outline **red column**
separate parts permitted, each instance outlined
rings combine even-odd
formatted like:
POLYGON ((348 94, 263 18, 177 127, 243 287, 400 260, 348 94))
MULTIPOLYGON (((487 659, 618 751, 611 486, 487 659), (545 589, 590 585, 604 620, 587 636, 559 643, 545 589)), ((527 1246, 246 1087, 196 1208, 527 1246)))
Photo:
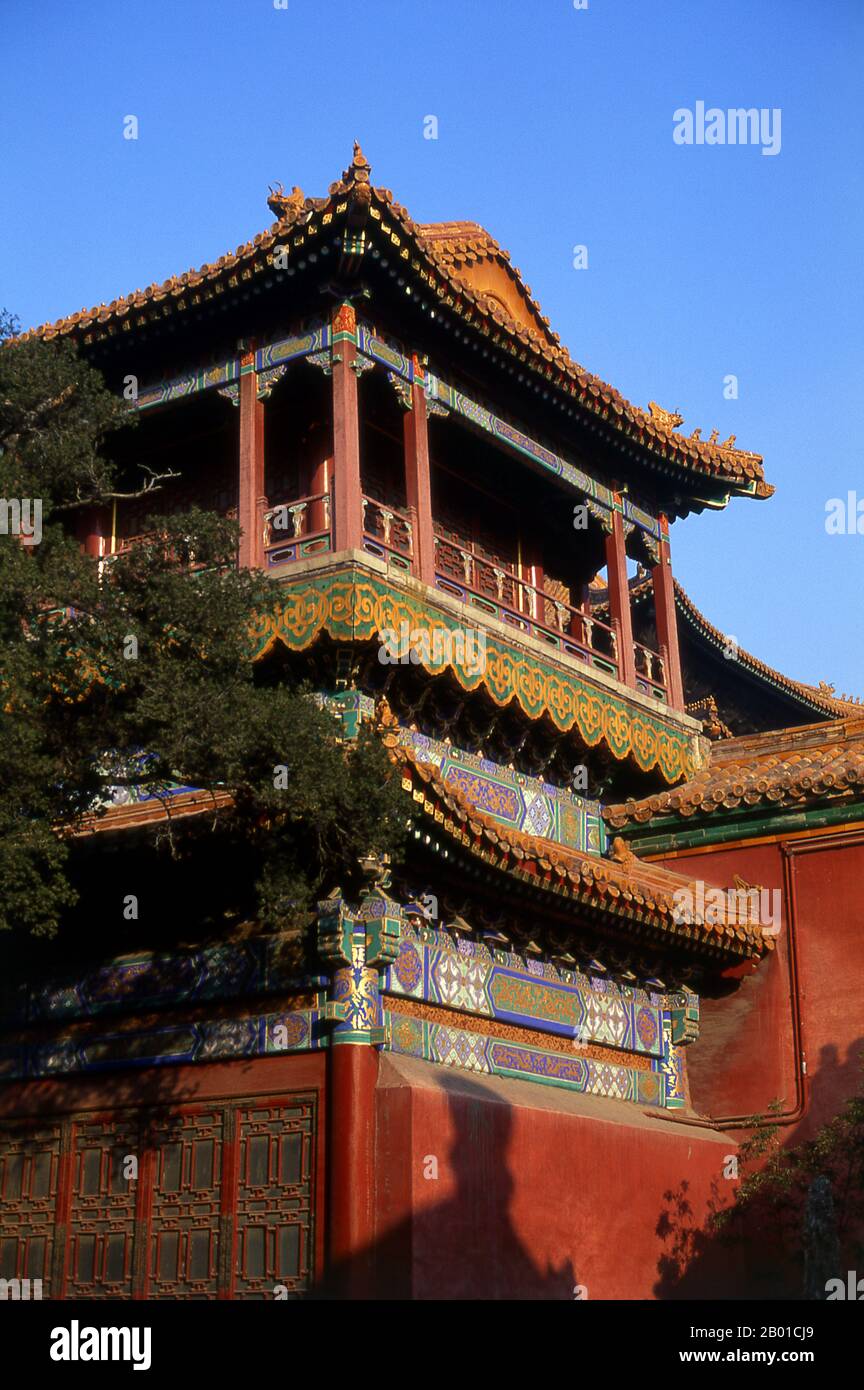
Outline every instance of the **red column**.
POLYGON ((659 542, 660 561, 652 570, 652 579, 655 607, 655 618, 658 642, 665 663, 666 673, 667 701, 674 709, 684 712, 684 697, 680 658, 674 591, 669 543, 665 538, 667 524, 665 517, 660 519, 664 537, 659 542))
POLYGON ((573 606, 580 610, 580 613, 574 614, 571 620, 570 635, 583 644, 590 645, 588 641, 588 631, 584 619, 580 614, 584 614, 590 619, 592 613, 589 583, 583 583, 575 588, 572 593, 573 606))
POLYGON ((544 571, 541 553, 537 544, 527 539, 523 544, 522 559, 523 576, 527 584, 531 585, 532 589, 528 591, 528 608, 535 621, 544 624, 546 620, 544 592, 544 571))
POLYGON ((98 558, 106 554, 110 546, 110 526, 105 511, 100 508, 88 508, 79 515, 76 532, 84 554, 98 558))
POLYGON ((413 528, 414 574, 431 587, 435 582, 435 544, 431 497, 431 477, 425 390, 415 381, 411 390, 411 409, 405 411, 403 424, 406 494, 408 506, 413 516, 413 528))
POLYGON ((334 461, 333 494, 335 516, 333 520, 334 550, 362 549, 363 521, 359 434, 358 381, 352 366, 356 353, 355 343, 346 335, 355 333, 357 319, 350 304, 342 304, 333 318, 333 439, 334 461))
POLYGON ((239 385, 239 412, 240 420, 238 508, 238 519, 241 530, 239 549, 239 567, 244 568, 261 568, 263 561, 263 546, 261 534, 261 504, 264 494, 264 406, 257 394, 258 377, 254 367, 254 354, 248 353, 241 360, 241 373, 239 385))
POLYGON ((328 457, 315 464, 311 471, 309 486, 310 494, 314 496, 322 494, 322 500, 313 502, 310 507, 308 530, 313 533, 329 529, 330 506, 328 498, 330 492, 333 463, 332 458, 328 457))
POLYGON ((333 1296, 342 1299, 364 1299, 372 1296, 374 1275, 375 1207, 375 1105, 378 1059, 377 1048, 362 1044, 330 1046, 328 1064, 329 1158, 328 1287, 333 1296))
POLYGON ((612 513, 613 529, 611 534, 607 533, 605 545, 610 611, 614 626, 617 631, 619 647, 619 677, 624 684, 636 688, 635 658, 626 559, 625 538, 622 515, 616 508, 612 513))

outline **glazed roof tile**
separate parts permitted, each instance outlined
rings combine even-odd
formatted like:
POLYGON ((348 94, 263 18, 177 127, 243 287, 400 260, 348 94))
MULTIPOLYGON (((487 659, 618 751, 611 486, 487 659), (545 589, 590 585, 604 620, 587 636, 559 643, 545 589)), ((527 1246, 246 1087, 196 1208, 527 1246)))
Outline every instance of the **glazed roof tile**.
POLYGON ((430 291, 475 329, 513 353, 577 400, 578 404, 671 465, 714 478, 734 489, 765 498, 774 491, 764 480, 761 456, 735 447, 734 436, 720 443, 716 430, 709 440, 701 440, 699 429, 687 437, 677 431, 682 417, 651 402, 647 410, 631 404, 614 388, 576 363, 554 333, 507 255, 481 226, 471 222, 417 224, 387 189, 371 186, 369 162, 355 143, 354 158, 340 180, 331 185, 328 198, 305 198, 297 187, 290 195, 272 191, 267 203, 278 219, 270 228, 215 261, 127 295, 26 331, 16 341, 38 338, 48 340, 70 335, 88 340, 117 325, 131 325, 156 309, 163 315, 178 307, 185 308, 194 295, 209 288, 232 288, 243 279, 268 267, 287 230, 299 235, 313 231, 343 215, 357 222, 368 217, 382 225, 385 217, 392 235, 405 238, 416 259, 411 269, 424 275, 430 291), (531 308, 532 326, 519 325, 494 296, 470 287, 464 275, 465 266, 477 259, 493 259, 505 266, 531 308))
POLYGON ((502 825, 475 807, 451 786, 444 783, 436 766, 419 761, 412 750, 385 736, 390 755, 402 772, 403 788, 411 792, 434 833, 443 834, 497 869, 587 909, 598 911, 609 919, 651 928, 691 949, 711 947, 730 954, 758 957, 775 944, 751 915, 749 905, 736 909, 733 899, 712 923, 697 913, 682 912, 673 895, 679 890, 689 890, 694 903, 700 899, 695 881, 658 865, 640 861, 620 839, 614 841, 612 859, 582 853, 502 825))
POLYGON ((532 337, 555 347, 561 346, 559 336, 552 331, 548 318, 543 316, 539 303, 532 296, 531 288, 523 279, 519 270, 511 265, 509 255, 481 225, 471 222, 444 222, 418 225, 417 230, 427 251, 451 280, 483 302, 493 314, 503 315, 511 331, 518 334, 521 326, 496 295, 484 292, 471 284, 472 268, 487 263, 500 266, 524 301, 533 323, 526 327, 532 337))
POLYGON ((608 806, 604 811, 605 820, 614 829, 648 823, 659 817, 700 818, 741 808, 801 806, 828 798, 861 799, 864 794, 864 716, 725 740, 712 745, 708 764, 691 781, 649 797, 608 806))

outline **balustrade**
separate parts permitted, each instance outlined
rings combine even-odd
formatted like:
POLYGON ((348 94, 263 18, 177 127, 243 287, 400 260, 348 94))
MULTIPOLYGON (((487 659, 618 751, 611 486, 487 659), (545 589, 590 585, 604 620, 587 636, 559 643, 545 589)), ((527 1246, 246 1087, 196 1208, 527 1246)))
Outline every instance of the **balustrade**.
POLYGON ((413 523, 406 511, 391 504, 380 501, 364 494, 362 498, 363 514, 363 546, 366 551, 403 570, 410 571, 413 554, 413 523))
POLYGON ((638 687, 647 693, 662 699, 666 697, 667 683, 665 654, 659 654, 639 643, 634 641, 635 662, 638 687))
POLYGON ((320 493, 288 500, 270 507, 263 512, 261 522, 265 568, 309 557, 315 554, 328 551, 331 547, 331 502, 329 493, 320 493))
MULTIPOLYGON (((621 679, 621 656, 619 635, 615 625, 607 624, 592 614, 532 585, 505 565, 460 545, 436 529, 436 586, 445 592, 552 647, 621 679)), ((665 697, 665 668, 662 656, 639 644, 634 644, 640 689, 659 699, 665 697)))

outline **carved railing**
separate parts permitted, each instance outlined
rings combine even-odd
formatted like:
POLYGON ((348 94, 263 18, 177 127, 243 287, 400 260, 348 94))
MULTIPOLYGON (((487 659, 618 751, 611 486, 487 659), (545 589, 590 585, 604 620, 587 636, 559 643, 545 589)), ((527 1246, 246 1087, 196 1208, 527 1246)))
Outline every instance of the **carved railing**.
MULTIPOLYGON (((130 536, 113 538, 113 548, 109 549, 99 558, 99 568, 100 574, 122 555, 128 554, 133 550, 152 541, 157 533, 152 531, 130 536)), ((107 544, 112 547, 112 538, 106 538, 107 544)))
POLYGON ((658 654, 642 644, 634 641, 634 647, 637 687, 656 698, 665 700, 667 696, 667 685, 665 652, 658 654))
MULTIPOLYGON (((158 533, 154 532, 134 537, 125 538, 122 542, 118 541, 113 552, 104 555, 97 561, 100 580, 117 560, 157 537, 158 533)), ((217 567, 197 559, 194 550, 181 540, 179 544, 175 543, 173 550, 168 552, 170 556, 185 572, 200 572, 217 567)))
POLYGON ((262 540, 265 568, 305 558, 331 549, 331 501, 329 493, 321 493, 287 500, 268 507, 262 514, 262 540))
POLYGON ((366 551, 398 568, 410 571, 413 554, 413 522, 405 510, 363 494, 362 498, 363 514, 363 546, 366 551))
MULTIPOLYGON (((102 555, 98 562, 100 579, 120 557, 129 554, 135 550, 156 540, 159 535, 159 531, 153 530, 135 535, 114 538, 113 549, 102 555)), ((199 570, 205 567, 200 562, 196 562, 193 551, 184 549, 182 541, 174 547, 174 557, 191 570, 199 570)))
POLYGON ((618 677, 620 672, 618 635, 615 629, 582 609, 575 607, 527 582, 508 567, 469 550, 447 537, 436 533, 436 585, 441 590, 556 649, 618 677))

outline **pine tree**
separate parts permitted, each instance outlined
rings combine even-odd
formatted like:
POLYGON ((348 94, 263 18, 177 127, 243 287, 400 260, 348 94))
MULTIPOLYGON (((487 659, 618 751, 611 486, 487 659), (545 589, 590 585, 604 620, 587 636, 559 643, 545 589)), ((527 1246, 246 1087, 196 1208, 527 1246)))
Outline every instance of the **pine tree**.
MULTIPOLYGON (((70 834, 89 814, 103 814, 110 787, 142 783, 159 796, 178 783, 228 795, 230 802, 211 814, 216 833, 252 856, 259 920, 272 925, 302 919, 316 899, 338 884, 347 893, 358 880, 357 858, 371 851, 398 857, 405 816, 394 770, 374 733, 365 727, 355 743, 343 741, 339 721, 297 682, 263 682, 250 660, 249 619, 273 603, 274 584, 261 574, 236 569, 238 526, 220 516, 198 510, 147 521, 147 541, 106 564, 82 553, 74 535, 75 516, 118 495, 110 444, 135 418, 71 345, 29 341, 0 344, 0 500, 30 503, 41 505, 41 540, 30 545, 8 525, 0 538, 0 883, 0 927, 45 936, 55 935, 76 895, 69 873, 70 834)), ((202 830, 190 817, 159 837, 172 854, 186 853, 202 830)), ((8 339, 16 326, 7 314, 0 319, 0 336, 8 339)), ((159 479, 141 477, 141 491, 156 491, 159 479)))

